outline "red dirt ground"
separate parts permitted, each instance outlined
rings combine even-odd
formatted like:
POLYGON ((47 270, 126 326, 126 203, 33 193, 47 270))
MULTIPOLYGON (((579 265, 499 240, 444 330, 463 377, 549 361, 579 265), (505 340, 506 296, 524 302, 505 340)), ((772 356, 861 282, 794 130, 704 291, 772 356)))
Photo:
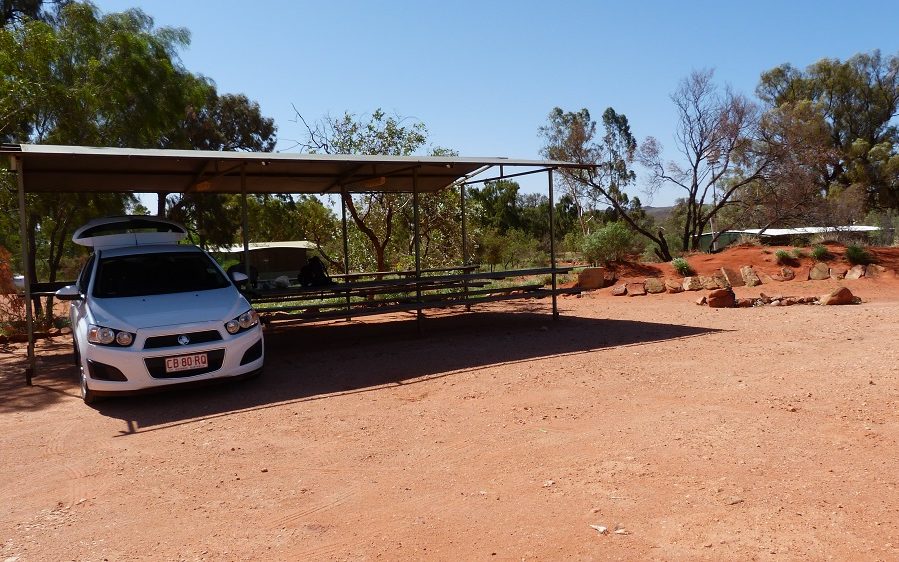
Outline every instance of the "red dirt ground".
MULTIPOLYGON (((0 349, 0 560, 594 560, 677 559, 736 560, 803 559, 899 560, 899 328, 899 280, 886 277, 851 281, 788 282, 736 290, 738 294, 820 295, 842 284, 862 298, 862 305, 713 309, 693 305, 698 293, 612 298, 609 288, 560 299, 561 318, 553 322, 547 300, 479 306, 477 313, 428 313, 419 333, 409 315, 268 330, 266 372, 260 379, 87 405, 79 401, 67 338, 40 341, 39 373, 32 388, 21 384, 22 346, 0 349)), ((759 247, 689 258, 700 274, 721 266, 766 265, 759 247)), ((877 252, 883 263, 898 259, 896 248, 877 252)))

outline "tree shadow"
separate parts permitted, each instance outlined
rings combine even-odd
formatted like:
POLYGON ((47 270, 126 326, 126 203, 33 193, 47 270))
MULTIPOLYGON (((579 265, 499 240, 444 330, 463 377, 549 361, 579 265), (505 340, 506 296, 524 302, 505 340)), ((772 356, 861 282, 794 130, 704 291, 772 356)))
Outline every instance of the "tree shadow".
MULTIPOLYGON (((420 334, 413 315, 402 315, 399 320, 383 322, 335 322, 270 329, 266 334, 266 367, 263 376, 244 381, 225 381, 214 385, 170 390, 163 393, 106 399, 95 406, 100 413, 126 422, 122 433, 133 433, 238 411, 272 407, 286 403, 329 398, 333 394, 376 391, 386 385, 415 384, 422 381, 501 364, 524 362, 544 358, 702 335, 721 331, 700 327, 634 321, 561 316, 555 322, 542 308, 538 314, 525 304, 502 312, 438 315, 423 319, 420 334)), ((42 359, 35 387, 28 389, 19 378, 14 385, 5 383, 0 393, 32 397, 32 402, 19 398, 3 410, 26 409, 49 405, 60 399, 59 392, 77 397, 76 371, 69 352, 42 359), (33 394, 44 388, 44 404, 33 402, 33 394)))

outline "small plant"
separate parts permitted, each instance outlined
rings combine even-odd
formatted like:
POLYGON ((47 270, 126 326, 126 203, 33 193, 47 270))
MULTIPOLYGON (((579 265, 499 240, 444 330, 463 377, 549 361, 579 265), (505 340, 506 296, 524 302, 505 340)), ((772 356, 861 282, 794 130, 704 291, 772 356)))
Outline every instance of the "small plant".
POLYGON ((776 251, 775 254, 776 263, 780 265, 784 265, 791 262, 791 257, 789 253, 785 250, 781 249, 776 251))
POLYGON ((761 246, 761 241, 760 237, 753 235, 743 233, 745 234, 741 234, 737 240, 737 245, 744 246, 761 246))
POLYGON ((671 263, 676 272, 683 277, 690 276, 693 272, 692 268, 685 258, 681 257, 677 258, 673 259, 671 263))
POLYGON ((811 254, 813 258, 817 261, 825 261, 833 257, 829 250, 825 246, 821 244, 816 244, 812 249, 811 254))
POLYGON ((845 256, 849 263, 855 265, 866 265, 873 262, 873 257, 867 250, 860 246, 853 244, 846 247, 845 256))
POLYGON ((801 259, 805 257, 806 256, 805 251, 801 248, 797 247, 792 250, 792 256, 797 259, 801 259))

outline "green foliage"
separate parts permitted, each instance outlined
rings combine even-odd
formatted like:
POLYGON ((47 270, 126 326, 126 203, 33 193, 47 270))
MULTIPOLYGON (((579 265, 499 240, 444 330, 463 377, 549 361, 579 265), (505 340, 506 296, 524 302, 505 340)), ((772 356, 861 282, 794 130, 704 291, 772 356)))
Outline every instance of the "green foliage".
POLYGON ((590 262, 595 264, 602 263, 606 264, 624 259, 630 255, 643 251, 633 231, 625 224, 620 222, 614 222, 590 233, 584 238, 583 247, 584 256, 590 262))
POLYGON ((879 51, 857 54, 844 61, 836 59, 823 59, 801 71, 787 63, 762 74, 757 91, 760 98, 772 108, 807 103, 817 111, 825 123, 832 156, 814 180, 819 190, 829 196, 834 188, 847 189, 854 186, 862 191, 869 207, 899 209, 899 130, 892 121, 899 110, 899 55, 883 57, 879 51))
POLYGON ((790 254, 787 250, 780 249, 775 252, 775 259, 777 264, 782 265, 790 263, 793 260, 790 254))
POLYGON ((853 244, 846 247, 845 254, 845 258, 850 264, 857 265, 866 265, 874 262, 873 256, 864 248, 858 245, 853 244))
POLYGON ((793 257, 797 259, 801 259, 807 256, 804 249, 798 247, 794 247, 791 253, 793 257))
POLYGON ((830 259, 833 257, 825 245, 818 244, 813 247, 811 253, 812 257, 817 261, 825 261, 830 259))
POLYGON ((689 276, 693 274, 694 272, 692 268, 685 258, 681 257, 673 259, 671 263, 676 272, 683 277, 689 276))

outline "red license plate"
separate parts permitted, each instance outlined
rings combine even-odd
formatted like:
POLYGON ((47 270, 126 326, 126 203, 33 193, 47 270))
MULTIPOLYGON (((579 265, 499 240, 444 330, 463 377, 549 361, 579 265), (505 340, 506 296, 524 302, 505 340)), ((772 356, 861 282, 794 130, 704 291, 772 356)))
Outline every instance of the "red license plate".
POLYGON ((208 366, 208 360, 206 352, 197 354, 178 356, 165 358, 165 370, 167 373, 204 368, 208 366))

